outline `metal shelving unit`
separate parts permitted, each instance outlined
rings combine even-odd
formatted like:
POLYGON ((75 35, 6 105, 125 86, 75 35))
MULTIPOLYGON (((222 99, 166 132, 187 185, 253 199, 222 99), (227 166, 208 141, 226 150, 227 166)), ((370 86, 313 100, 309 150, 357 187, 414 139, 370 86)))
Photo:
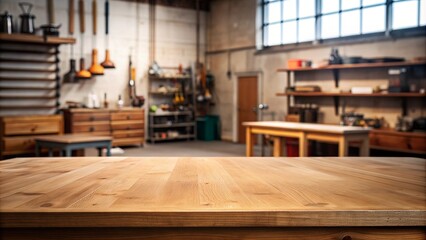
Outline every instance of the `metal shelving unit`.
POLYGON ((176 83, 181 83, 183 90, 183 95, 185 100, 182 105, 190 109, 191 110, 179 111, 164 111, 150 112, 148 122, 148 140, 152 143, 179 140, 194 140, 196 136, 195 105, 195 100, 194 89, 195 83, 192 76, 165 77, 155 76, 149 76, 148 86, 149 88, 149 96, 148 103, 150 107, 153 104, 157 105, 165 103, 172 105, 172 101, 177 91, 159 92, 155 90, 159 85, 172 85, 176 83), (179 135, 173 137, 172 132, 179 135))

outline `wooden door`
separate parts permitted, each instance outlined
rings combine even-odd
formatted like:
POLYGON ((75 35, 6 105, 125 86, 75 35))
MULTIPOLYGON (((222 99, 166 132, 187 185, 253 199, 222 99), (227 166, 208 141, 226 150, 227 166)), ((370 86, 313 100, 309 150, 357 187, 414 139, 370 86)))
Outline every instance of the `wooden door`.
POLYGON ((257 115, 258 97, 258 81, 256 76, 252 76, 248 77, 239 77, 238 80, 238 138, 238 142, 244 144, 246 143, 246 134, 245 127, 241 126, 243 122, 252 121, 257 121, 258 119, 257 115))

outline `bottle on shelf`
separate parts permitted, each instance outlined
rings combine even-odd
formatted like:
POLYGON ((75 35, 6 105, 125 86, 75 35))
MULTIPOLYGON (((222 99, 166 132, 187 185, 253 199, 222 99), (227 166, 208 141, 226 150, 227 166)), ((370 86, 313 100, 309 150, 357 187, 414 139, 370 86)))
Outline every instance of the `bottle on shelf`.
POLYGON ((124 106, 124 102, 121 96, 122 95, 119 95, 117 103, 117 107, 120 108, 122 108, 124 106))

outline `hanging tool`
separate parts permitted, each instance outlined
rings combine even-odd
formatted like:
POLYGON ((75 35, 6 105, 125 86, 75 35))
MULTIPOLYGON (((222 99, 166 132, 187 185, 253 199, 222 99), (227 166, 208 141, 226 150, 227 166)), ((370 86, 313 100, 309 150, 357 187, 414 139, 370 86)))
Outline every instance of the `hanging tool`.
POLYGON ((136 80, 135 82, 136 76, 136 71, 135 67, 133 67, 131 56, 129 56, 129 97, 131 100, 132 101, 136 96, 136 85, 135 87, 136 80))
POLYGON ((111 69, 115 68, 115 67, 114 63, 110 60, 109 43, 109 0, 106 0, 105 3, 105 27, 106 41, 105 60, 100 64, 106 69, 111 69))
POLYGON ((136 68, 134 67, 133 66, 131 58, 131 56, 129 56, 129 97, 131 101, 131 105, 134 107, 140 107, 144 105, 145 99, 143 96, 137 96, 136 93, 136 68))
POLYGON ((57 25, 55 25, 54 3, 54 0, 47 0, 47 2, 48 24, 46 24, 39 27, 43 30, 43 36, 59 36, 59 29, 61 26, 61 24, 57 25))
MULTIPOLYGON (((70 68, 70 69, 64 76, 64 83, 77 83, 78 79, 75 78, 77 73, 76 70, 76 62, 74 58, 74 44, 70 44, 71 49, 70 68)), ((74 0, 69 0, 69 12, 68 10, 69 18, 69 34, 71 37, 74 33, 74 0)))
POLYGON ((92 64, 89 69, 90 73, 93 75, 104 75, 104 68, 99 64, 98 63, 97 56, 98 58, 98 52, 96 48, 95 49, 96 44, 97 24, 97 5, 96 0, 93 0, 92 3, 92 10, 93 38, 94 41, 92 53, 92 64))
POLYGON ((201 64, 201 78, 202 86, 204 90, 205 93, 204 94, 205 100, 209 100, 213 97, 212 96, 208 87, 207 86, 207 77, 206 66, 203 64, 201 64))
POLYGON ((91 78, 91 74, 89 71, 85 70, 85 62, 83 57, 84 53, 84 40, 85 26, 84 7, 84 2, 83 0, 79 0, 78 4, 79 6, 79 14, 80 26, 81 50, 80 67, 80 71, 77 73, 76 78, 81 79, 89 79, 91 78))

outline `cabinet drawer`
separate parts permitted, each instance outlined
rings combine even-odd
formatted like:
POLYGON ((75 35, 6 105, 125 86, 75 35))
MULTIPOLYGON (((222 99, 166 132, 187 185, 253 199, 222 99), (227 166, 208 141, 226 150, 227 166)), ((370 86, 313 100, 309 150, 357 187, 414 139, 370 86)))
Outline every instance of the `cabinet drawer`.
POLYGON ((111 128, 114 130, 125 130, 138 129, 142 129, 144 128, 144 124, 142 121, 138 120, 134 121, 121 121, 111 122, 111 128))
POLYGON ((407 144, 408 140, 407 137, 402 136, 384 135, 372 134, 370 137, 370 141, 371 145, 373 145, 383 147, 387 147, 399 149, 406 149, 407 144))
POLYGON ((143 144, 144 140, 142 137, 137 137, 135 138, 125 138, 113 139, 112 145, 114 146, 118 146, 135 145, 139 145, 143 144))
POLYGON ((108 121, 110 116, 109 113, 76 113, 72 115, 72 121, 75 122, 83 122, 100 121, 108 121))
POLYGON ((143 137, 144 135, 144 130, 142 129, 138 130, 123 130, 113 131, 112 135, 114 139, 119 138, 128 138, 139 137, 143 137))
POLYGON ((86 122, 82 123, 74 123, 72 127, 72 132, 75 133, 94 132, 101 132, 110 131, 110 126, 109 122, 97 122, 95 123, 86 122))
POLYGON ((30 135, 37 134, 56 133, 60 133, 62 130, 61 122, 59 121, 47 121, 43 122, 30 122, 16 123, 6 122, 4 128, 4 134, 7 135, 30 135))
POLYGON ((409 138, 408 139, 408 149, 416 151, 426 152, 426 138, 424 137, 411 137, 409 138))
POLYGON ((111 119, 112 121, 129 120, 142 120, 144 119, 144 115, 142 111, 138 112, 122 112, 112 113, 111 115, 111 119))
POLYGON ((5 137, 3 140, 3 154, 7 155, 7 154, 28 153, 34 152, 35 144, 34 137, 5 137))
POLYGON ((385 149, 394 150, 409 151, 426 152, 426 138, 422 137, 412 136, 401 136, 386 134, 370 134, 370 143, 372 147, 376 146, 377 147, 381 147, 385 149))

